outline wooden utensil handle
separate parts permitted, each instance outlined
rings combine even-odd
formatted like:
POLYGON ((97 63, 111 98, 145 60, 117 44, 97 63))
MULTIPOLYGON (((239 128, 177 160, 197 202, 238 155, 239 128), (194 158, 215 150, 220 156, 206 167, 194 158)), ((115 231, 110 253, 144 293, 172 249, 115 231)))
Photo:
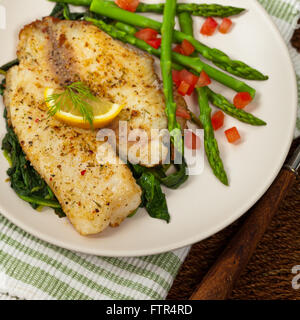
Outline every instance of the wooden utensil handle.
POLYGON ((262 198, 251 210, 249 216, 242 227, 232 240, 205 277, 198 288, 191 297, 190 300, 223 300, 228 298, 232 291, 234 284, 247 264, 255 249, 270 223, 281 201, 285 196, 287 191, 296 178, 296 174, 286 169, 282 169, 275 181, 262 198))

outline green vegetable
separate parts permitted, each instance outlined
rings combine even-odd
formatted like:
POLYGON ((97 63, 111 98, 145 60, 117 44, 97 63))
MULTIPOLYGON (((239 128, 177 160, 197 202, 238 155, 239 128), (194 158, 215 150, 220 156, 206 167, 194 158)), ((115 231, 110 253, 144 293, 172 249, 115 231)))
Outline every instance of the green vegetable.
POLYGON ((137 209, 132 212, 132 213, 127 216, 127 218, 131 218, 131 217, 135 216, 138 211, 139 208, 137 208, 137 209))
MULTIPOLYGON (((177 63, 188 68, 190 68, 199 73, 203 70, 213 79, 238 92, 249 92, 252 97, 254 97, 256 92, 255 89, 249 86, 245 83, 222 72, 209 65, 204 63, 197 57, 190 57, 186 56, 173 52, 172 53, 172 60, 177 63)), ((93 23, 101 29, 112 37, 135 46, 155 56, 160 57, 161 53, 161 49, 156 49, 142 40, 138 39, 132 35, 127 33, 122 30, 117 29, 115 26, 106 24, 104 21, 93 19, 89 17, 84 18, 93 23)))
MULTIPOLYGON (((198 95, 199 106, 200 112, 200 120, 203 125, 204 131, 204 138, 205 150, 211 167, 216 177, 220 179, 225 185, 228 185, 228 181, 226 173, 224 169, 223 164, 221 158, 219 154, 219 150, 217 141, 214 137, 214 132, 212 127, 211 118, 211 112, 206 95, 206 91, 201 89, 197 89, 196 91, 198 95)), ((179 19, 182 31, 189 35, 193 35, 193 21, 187 13, 181 13, 179 19)))
MULTIPOLYGON (((180 26, 181 31, 187 34, 192 35, 193 35, 193 20, 189 12, 182 12, 178 14, 178 18, 180 26)), ((198 125, 199 128, 203 128, 201 121, 196 116, 196 115, 189 110, 187 111, 189 112, 191 119, 191 121, 198 125)), ((173 70, 175 66, 175 71, 176 70, 180 69, 178 70, 184 69, 179 65, 175 65, 173 64, 172 66, 173 70)), ((193 57, 197 56, 197 54, 195 51, 192 55, 193 57)), ((196 75, 199 76, 199 74, 196 75)))
POLYGON ((71 20, 71 15, 69 7, 67 4, 63 4, 64 8, 63 9, 63 17, 67 20, 71 20))
MULTIPOLYGON (((228 72, 240 77, 251 80, 266 80, 269 78, 241 61, 232 60, 224 53, 217 49, 212 49, 198 41, 192 36, 179 31, 174 30, 174 38, 175 42, 181 43, 184 39, 189 41, 202 56, 211 61, 219 67, 227 71, 228 72)), ((161 32, 162 23, 143 16, 121 9, 112 2, 103 0, 93 0, 90 10, 116 20, 143 28, 151 28, 159 32, 161 32)))
POLYGON ((53 9, 51 13, 50 12, 50 16, 57 18, 62 19, 64 18, 64 14, 65 4, 63 3, 56 3, 56 4, 53 9))
POLYGON ((5 88, 5 80, 4 78, 0 84, 0 95, 2 95, 3 96, 5 88))
POLYGON ((78 20, 84 17, 85 13, 76 13, 78 12, 71 13, 69 7, 66 3, 68 2, 66 1, 54 1, 57 2, 55 6, 50 15, 51 16, 62 20, 66 19, 67 20, 78 20))
POLYGON ((13 60, 0 67, 1 70, 6 71, 7 71, 12 67, 19 64, 19 60, 18 59, 14 59, 16 60, 13 60))
POLYGON ((129 165, 137 182, 141 187, 143 191, 142 198, 142 202, 141 207, 145 207, 147 211, 151 217, 164 220, 168 222, 170 221, 170 216, 169 214, 165 196, 162 191, 161 186, 159 181, 154 173, 156 170, 153 168, 147 168, 137 165, 129 165))
POLYGON ((128 34, 133 35, 135 35, 138 30, 134 27, 130 25, 129 25, 118 21, 114 23, 114 25, 116 28, 125 32, 128 34))
MULTIPOLYGON (((188 12, 193 15, 198 16, 208 17, 212 16, 221 17, 226 17, 239 14, 246 9, 229 6, 224 6, 216 4, 199 4, 191 3, 187 4, 183 3, 178 3, 176 6, 177 13, 188 12)), ((137 8, 137 12, 146 12, 163 13, 164 7, 164 3, 152 4, 147 4, 141 2, 137 8)), ((77 6, 90 6, 93 0, 48 0, 50 1, 62 3, 68 3, 77 6)))
POLYGON ((181 152, 182 148, 181 128, 179 124, 176 119, 176 110, 177 106, 174 100, 173 93, 172 66, 172 38, 173 34, 172 31, 174 28, 175 24, 176 4, 176 0, 167 0, 165 5, 163 21, 161 32, 162 36, 161 51, 161 60, 160 60, 163 83, 163 90, 165 98, 166 104, 166 111, 168 119, 168 129, 171 134, 173 131, 177 137, 179 133, 179 139, 176 137, 173 139, 176 150, 181 152))
POLYGON ((247 112, 242 109, 238 109, 223 96, 214 92, 209 88, 207 86, 207 93, 209 101, 227 114, 237 119, 242 122, 252 125, 257 126, 261 126, 266 125, 266 122, 258 118, 247 112))
POLYGON ((145 202, 145 207, 147 211, 152 218, 162 219, 169 223, 170 219, 170 215, 169 214, 165 196, 162 191, 160 184, 153 174, 149 173, 143 173, 141 177, 137 181, 143 190, 143 198, 145 202))
MULTIPOLYGON (((7 133, 2 142, 2 148, 7 156, 10 160, 11 166, 8 170, 7 173, 10 178, 11 186, 18 196, 26 202, 30 203, 33 208, 36 209, 42 205, 43 206, 54 208, 56 212, 59 216, 65 216, 62 211, 59 203, 53 193, 45 182, 35 170, 27 159, 20 145, 17 137, 12 128, 7 125, 7 133)), ((7 114, 5 108, 4 116, 7 123, 7 114)))
POLYGON ((176 172, 172 174, 168 175, 166 175, 165 171, 156 169, 156 174, 159 175, 158 179, 162 184, 171 189, 177 189, 187 181, 189 177, 186 173, 187 167, 186 163, 184 162, 180 165, 174 165, 175 169, 176 167, 176 172))
POLYGON ((56 2, 57 4, 66 3, 71 4, 77 6, 85 6, 89 7, 91 5, 92 1, 93 0, 49 0, 47 1, 56 2))
POLYGON ((186 173, 187 166, 184 161, 182 165, 174 165, 176 172, 172 174, 166 176, 166 170, 172 165, 164 166, 158 166, 154 168, 149 168, 138 165, 129 165, 130 168, 137 182, 141 187, 143 191, 142 202, 141 207, 145 207, 151 217, 166 220, 168 223, 170 218, 168 211, 166 200, 161 188, 160 183, 171 189, 178 189, 182 184, 186 182, 189 177, 186 173))
MULTIPOLYGON (((212 16, 221 17, 226 17, 239 14, 246 9, 236 7, 217 5, 219 4, 204 4, 186 3, 188 4, 182 3, 178 3, 176 9, 177 13, 186 12, 192 15, 199 16, 208 17, 212 16)), ((162 13, 164 8, 164 3, 152 4, 140 3, 137 8, 137 12, 149 12, 162 13)))
POLYGON ((61 208, 60 204, 55 200, 48 200, 44 198, 38 197, 33 195, 31 196, 26 196, 19 194, 17 195, 23 200, 29 203, 40 206, 49 207, 56 209, 57 209, 61 208))
POLYGON ((13 165, 12 160, 9 154, 5 149, 3 152, 3 154, 4 156, 8 162, 11 167, 13 165))
POLYGON ((181 31, 189 35, 193 36, 194 33, 193 28, 193 20, 190 14, 191 13, 186 12, 182 12, 178 14, 178 18, 181 31))
POLYGON ((162 166, 158 166, 154 168, 151 168, 143 167, 139 165, 131 165, 132 168, 135 176, 139 177, 142 174, 147 172, 153 174, 160 182, 161 183, 168 188, 173 189, 177 189, 188 180, 189 176, 186 173, 187 169, 187 165, 185 161, 183 159, 183 163, 179 165, 172 164, 168 165, 166 169, 162 166), (170 166, 174 166, 175 170, 176 169, 175 173, 173 173, 168 175, 166 174, 166 170, 168 170, 170 166))
POLYGON ((228 185, 228 180, 219 151, 218 145, 216 140, 214 136, 214 132, 211 121, 211 109, 208 102, 207 91, 207 87, 201 88, 195 88, 198 94, 198 98, 200 113, 200 119, 203 125, 204 129, 204 142, 206 154, 210 165, 215 175, 223 184, 228 185))
POLYGON ((188 110, 187 110, 191 118, 190 120, 200 128, 203 128, 203 126, 200 120, 192 111, 188 110))

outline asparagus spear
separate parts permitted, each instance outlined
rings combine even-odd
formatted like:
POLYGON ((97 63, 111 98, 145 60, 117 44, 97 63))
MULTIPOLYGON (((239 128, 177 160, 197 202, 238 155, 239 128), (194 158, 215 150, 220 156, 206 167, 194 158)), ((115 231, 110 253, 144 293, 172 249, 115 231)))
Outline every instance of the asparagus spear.
POLYGON ((257 126, 261 126, 266 125, 266 122, 241 109, 238 109, 223 96, 214 92, 209 88, 207 88, 207 95, 210 102, 223 111, 227 114, 237 119, 242 122, 247 123, 251 125, 257 126))
POLYGON ((173 136, 174 145, 177 150, 181 152, 182 148, 181 128, 179 124, 176 119, 176 110, 177 106, 174 100, 173 93, 172 66, 172 42, 173 30, 175 25, 176 5, 176 0, 166 0, 164 11, 163 22, 161 32, 162 36, 161 51, 161 68, 163 83, 163 90, 165 98, 166 104, 166 111, 168 118, 168 128, 169 132, 175 134, 175 137, 173 136), (178 129, 177 132, 174 130, 178 129))
MULTIPOLYGON (((219 17, 226 17, 236 15, 244 11, 246 9, 236 7, 228 6, 224 6, 216 4, 199 4, 191 3, 187 4, 183 3, 178 3, 176 7, 177 13, 188 12, 193 15, 198 16, 208 17, 212 16, 219 17)), ((152 4, 140 3, 136 11, 139 12, 146 12, 163 13, 164 7, 164 3, 152 4)), ((66 3, 71 4, 77 6, 90 6, 93 0, 48 0, 51 1, 61 3, 66 3)))
POLYGON ((203 125, 204 129, 204 142, 206 154, 210 165, 215 175, 223 184, 228 185, 228 180, 219 151, 218 145, 216 140, 214 136, 214 131, 211 122, 211 109, 208 102, 207 91, 207 86, 202 88, 196 88, 198 94, 198 98, 200 113, 200 119, 203 125))
MULTIPOLYGON (((211 61, 219 67, 228 72, 240 77, 251 80, 267 80, 268 77, 244 63, 236 60, 232 60, 223 52, 217 49, 213 49, 201 43, 192 36, 176 30, 174 30, 174 41, 180 43, 184 40, 188 40, 202 56, 211 61)), ((90 10, 116 20, 143 28, 151 28, 159 32, 161 31, 162 24, 159 22, 143 16, 121 9, 112 2, 103 0, 93 0, 90 10)))
MULTIPOLYGON (((189 12, 191 15, 207 17, 213 16, 220 17, 226 17, 234 15, 241 13, 245 9, 236 7, 217 5, 219 4, 203 4, 187 3, 189 4, 182 3, 178 3, 177 6, 177 13, 185 12, 189 12)), ((161 13, 164 7, 164 3, 152 4, 140 3, 137 8, 137 12, 150 12, 161 13)))
MULTIPOLYGON (((190 57, 179 54, 175 52, 172 52, 172 60, 179 64, 184 66, 190 68, 199 73, 203 70, 213 79, 238 92, 249 92, 252 97, 254 97, 256 92, 255 89, 249 86, 245 83, 224 73, 221 71, 203 62, 197 57, 190 57)), ((160 49, 156 49, 146 43, 145 41, 138 39, 132 35, 120 30, 113 26, 107 24, 101 20, 97 20, 89 17, 84 18, 93 23, 97 26, 102 30, 107 33, 114 38, 133 45, 155 56, 160 57, 161 51, 160 49)), ((124 25, 119 23, 117 27, 124 26, 124 25)))
POLYGON ((193 20, 190 14, 191 13, 186 12, 182 12, 178 14, 178 18, 181 31, 186 34, 192 36, 194 35, 193 26, 193 20))
POLYGON ((118 21, 114 23, 114 26, 118 29, 123 31, 127 33, 127 34, 134 35, 139 31, 134 27, 130 25, 129 25, 118 21))
MULTIPOLYGON (((195 89, 198 95, 198 99, 200 112, 200 120, 203 126, 204 132, 204 139, 205 151, 211 167, 215 175, 220 181, 226 185, 228 185, 228 181, 226 173, 223 164, 222 160, 219 154, 219 150, 217 141, 214 136, 214 131, 212 126, 211 117, 211 110, 209 106, 206 91, 205 89, 195 89)), ((189 13, 180 13, 179 18, 181 29, 183 32, 192 36, 193 36, 193 21, 189 13)))

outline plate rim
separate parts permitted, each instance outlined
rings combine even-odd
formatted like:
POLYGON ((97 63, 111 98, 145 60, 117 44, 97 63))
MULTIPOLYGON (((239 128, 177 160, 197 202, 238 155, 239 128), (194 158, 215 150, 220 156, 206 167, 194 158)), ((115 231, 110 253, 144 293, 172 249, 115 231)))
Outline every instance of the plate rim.
POLYGON ((251 199, 236 211, 239 212, 232 215, 214 227, 210 228, 205 232, 200 235, 191 237, 177 243, 171 245, 167 245, 158 248, 133 250, 129 251, 123 250, 118 250, 111 252, 104 251, 99 248, 96 249, 80 246, 75 247, 62 241, 42 233, 28 225, 21 220, 11 216, 7 210, 0 205, 1 214, 11 222, 28 233, 42 240, 54 245, 65 249, 92 255, 111 257, 137 257, 154 255, 176 250, 204 240, 209 237, 224 229, 242 216, 261 198, 271 185, 276 178, 284 163, 291 146, 294 136, 297 116, 298 98, 296 75, 288 48, 283 38, 271 17, 260 3, 256 0, 253 4, 257 6, 257 8, 264 16, 266 22, 268 22, 272 29, 278 37, 281 48, 285 53, 287 57, 286 61, 289 65, 292 71, 293 81, 293 88, 290 90, 294 92, 294 101, 293 105, 294 109, 294 124, 291 126, 285 149, 281 151, 279 155, 280 159, 279 164, 274 168, 273 173, 268 179, 262 188, 252 195, 251 199))

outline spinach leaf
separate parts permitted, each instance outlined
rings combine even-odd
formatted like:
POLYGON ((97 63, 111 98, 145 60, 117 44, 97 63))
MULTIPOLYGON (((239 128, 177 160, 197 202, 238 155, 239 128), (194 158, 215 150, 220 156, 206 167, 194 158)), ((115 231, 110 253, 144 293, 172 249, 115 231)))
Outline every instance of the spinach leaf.
POLYGON ((83 16, 84 18, 85 13, 81 13, 75 12, 74 13, 70 12, 70 10, 68 4, 64 3, 56 3, 56 4, 50 15, 50 16, 63 20, 80 20, 83 16))
POLYGON ((182 164, 178 165, 174 165, 176 169, 176 172, 172 174, 168 175, 165 174, 165 172, 164 172, 164 176, 160 176, 159 181, 167 187, 171 189, 178 189, 181 185, 187 181, 189 177, 186 173, 187 165, 184 161, 182 164))
POLYGON ((164 220, 169 223, 170 219, 170 215, 169 214, 165 195, 162 191, 160 183, 153 174, 149 172, 145 172, 137 181, 141 187, 143 191, 143 202, 147 211, 151 217, 164 220))
POLYGON ((5 80, 4 78, 0 85, 0 95, 2 95, 3 96, 5 88, 5 80))
POLYGON ((14 59, 16 60, 13 60, 7 63, 0 67, 1 70, 6 71, 7 71, 12 67, 19 64, 19 60, 18 59, 14 59))
POLYGON ((145 207, 150 216, 154 218, 162 219, 168 222, 170 221, 170 216, 169 214, 165 196, 161 188, 161 184, 162 184, 171 189, 176 189, 180 187, 183 183, 187 181, 188 177, 186 170, 187 166, 185 162, 180 165, 174 165, 176 172, 167 176, 166 172, 169 167, 159 166, 152 168, 142 167, 144 166, 129 164, 133 175, 141 187, 143 191, 142 202, 141 207, 145 207))
POLYGON ((53 9, 51 13, 50 14, 51 17, 62 19, 64 18, 64 14, 62 13, 64 13, 65 5, 64 3, 56 3, 56 4, 53 9))
POLYGON ((162 184, 171 189, 178 189, 181 185, 187 181, 189 177, 186 173, 187 165, 185 161, 183 161, 183 163, 179 165, 177 165, 173 164, 176 170, 176 172, 167 176, 166 171, 163 166, 159 166, 154 168, 149 168, 143 167, 139 165, 132 165, 133 171, 135 178, 139 178, 143 172, 149 172, 153 174, 162 184))

